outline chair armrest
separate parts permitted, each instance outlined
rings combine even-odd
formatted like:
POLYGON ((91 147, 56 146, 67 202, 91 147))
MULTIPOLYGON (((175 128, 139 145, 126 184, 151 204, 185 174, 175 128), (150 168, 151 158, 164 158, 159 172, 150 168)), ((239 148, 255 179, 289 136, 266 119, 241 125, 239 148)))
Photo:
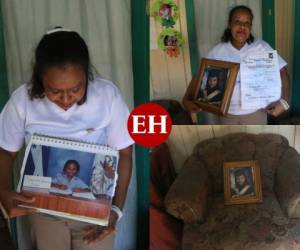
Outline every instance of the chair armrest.
POLYGON ((289 148, 283 155, 280 160, 276 173, 275 178, 275 192, 277 196, 282 209, 286 213, 289 218, 300 218, 300 156, 295 149, 289 148))
POLYGON ((164 204, 167 212, 177 218, 189 223, 201 222, 205 217, 207 210, 208 205, 210 204, 211 190, 211 184, 209 176, 204 164, 200 159, 193 155, 188 158, 180 172, 178 176, 170 188, 165 198, 164 204))

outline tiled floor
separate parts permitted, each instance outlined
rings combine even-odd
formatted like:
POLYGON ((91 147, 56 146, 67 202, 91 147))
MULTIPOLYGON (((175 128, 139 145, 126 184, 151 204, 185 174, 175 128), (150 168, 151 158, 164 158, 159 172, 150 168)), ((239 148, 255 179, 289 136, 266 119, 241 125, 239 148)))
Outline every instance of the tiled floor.
POLYGON ((4 218, 3 219, 1 212, 0 214, 0 249, 3 250, 14 250, 10 237, 9 232, 6 226, 4 218))

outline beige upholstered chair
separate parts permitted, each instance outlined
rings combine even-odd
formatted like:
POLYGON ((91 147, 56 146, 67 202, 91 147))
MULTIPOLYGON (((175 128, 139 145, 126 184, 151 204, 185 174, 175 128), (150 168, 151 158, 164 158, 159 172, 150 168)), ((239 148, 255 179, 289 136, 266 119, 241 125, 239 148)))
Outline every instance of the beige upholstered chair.
POLYGON ((288 142, 283 136, 272 134, 262 134, 256 135, 244 133, 226 135, 225 137, 209 139, 201 142, 195 146, 193 154, 188 158, 170 189, 165 199, 165 203, 168 213, 184 221, 183 250, 210 249, 218 250, 277 249, 300 249, 300 219, 300 191, 300 157, 296 150, 289 146, 288 142), (224 206, 223 183, 223 170, 222 166, 224 161, 242 161, 245 160, 258 160, 261 166, 263 203, 224 206))

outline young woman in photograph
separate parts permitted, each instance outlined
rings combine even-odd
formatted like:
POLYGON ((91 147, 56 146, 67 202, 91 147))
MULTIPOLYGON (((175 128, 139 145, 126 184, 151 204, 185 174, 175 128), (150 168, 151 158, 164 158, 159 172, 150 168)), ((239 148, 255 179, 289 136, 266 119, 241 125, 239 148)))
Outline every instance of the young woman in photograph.
POLYGON ((254 191, 253 184, 249 182, 246 174, 244 170, 237 170, 239 171, 235 171, 234 176, 235 184, 233 188, 232 186, 231 192, 231 196, 234 197, 247 196, 251 196, 255 195, 254 191))
POLYGON ((210 103, 218 106, 219 105, 220 105, 222 100, 223 94, 223 92, 220 85, 220 79, 219 74, 220 76, 220 71, 216 69, 212 69, 208 71, 207 81, 204 89, 202 90, 201 88, 199 95, 200 98, 198 99, 201 101, 210 103))
POLYGON ((107 250, 113 248, 115 225, 122 215, 122 211, 131 174, 132 141, 127 131, 127 119, 129 111, 118 89, 113 83, 98 76, 92 72, 88 48, 85 42, 78 33, 68 30, 57 28, 44 35, 40 41, 35 51, 35 60, 31 79, 28 84, 24 84, 14 91, 0 115, 0 200, 11 217, 29 214, 31 223, 30 232, 34 249, 43 250, 69 250, 100 249, 107 250), (18 152, 34 133, 52 136, 78 139, 99 144, 108 145, 117 149, 120 155, 118 169, 119 176, 113 203, 113 207, 107 227, 101 227, 48 215, 33 213, 34 211, 16 206, 17 201, 25 202, 29 204, 34 201, 34 197, 27 197, 13 191, 10 185, 13 163, 18 152))
POLYGON ((62 173, 58 173, 52 180, 51 185, 51 187, 60 189, 61 190, 68 190, 71 192, 90 192, 90 189, 86 183, 78 177, 78 175, 80 171, 80 167, 79 163, 75 160, 67 160, 64 165, 62 173))
MULTIPOLYGON (((254 17, 251 9, 243 5, 235 7, 230 11, 228 21, 228 26, 225 30, 220 43, 213 48, 208 54, 207 58, 212 59, 240 63, 243 56, 262 51, 269 51, 273 50, 269 44, 262 40, 254 38, 251 32, 252 28, 252 22, 254 17)), ((218 118, 220 119, 219 124, 267 124, 267 114, 277 117, 289 108, 289 77, 286 63, 278 54, 278 63, 280 70, 281 80, 282 84, 281 99, 271 104, 264 109, 254 110, 243 110, 241 104, 241 87, 240 72, 237 77, 228 112, 228 115, 218 118)), ((183 99, 183 104, 186 110, 192 113, 200 112, 202 111, 193 101, 196 82, 196 78, 194 77, 188 87, 183 99)))

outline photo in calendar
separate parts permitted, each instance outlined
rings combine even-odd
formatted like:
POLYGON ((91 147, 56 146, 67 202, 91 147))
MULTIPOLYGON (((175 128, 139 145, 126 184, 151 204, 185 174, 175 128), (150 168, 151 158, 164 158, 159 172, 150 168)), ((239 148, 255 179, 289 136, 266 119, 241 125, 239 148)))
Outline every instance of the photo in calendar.
POLYGON ((31 206, 42 212, 66 217, 67 214, 74 219, 79 219, 84 221, 102 225, 107 224, 112 201, 114 195, 117 179, 118 151, 105 146, 57 138, 47 136, 33 135, 26 149, 21 172, 21 176, 17 191, 29 196, 35 197, 35 201, 31 206))

